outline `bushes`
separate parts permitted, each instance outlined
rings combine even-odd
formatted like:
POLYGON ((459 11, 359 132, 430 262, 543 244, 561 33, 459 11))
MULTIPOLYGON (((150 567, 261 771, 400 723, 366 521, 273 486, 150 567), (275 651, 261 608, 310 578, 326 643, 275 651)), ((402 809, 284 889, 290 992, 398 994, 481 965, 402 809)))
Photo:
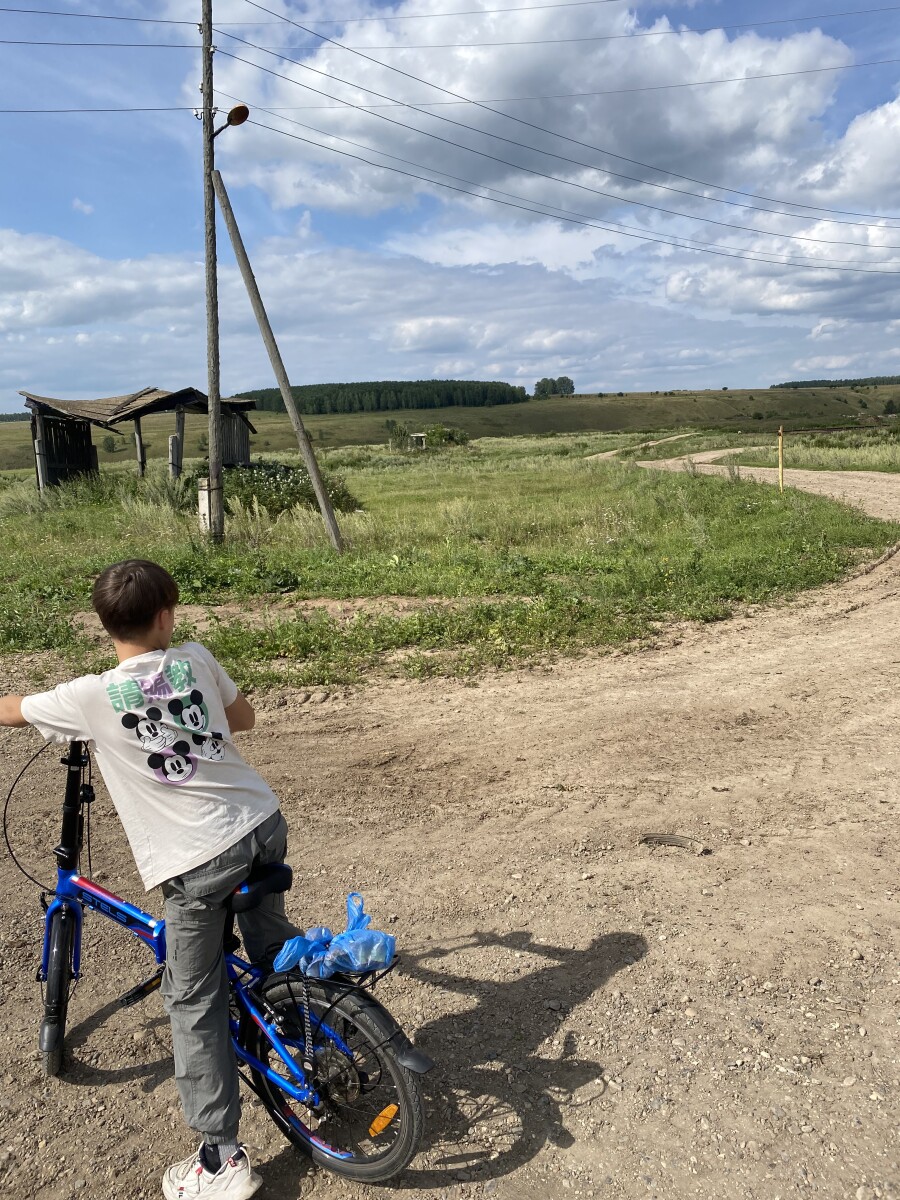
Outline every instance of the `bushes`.
MULTIPOLYGON (((252 509, 254 499, 273 516, 301 505, 313 508, 318 506, 311 480, 305 467, 274 463, 260 463, 244 468, 234 468, 224 472, 224 492, 226 503, 237 500, 246 509, 252 509)), ((341 477, 327 475, 323 472, 325 486, 334 508, 339 511, 348 512, 361 508, 359 501, 352 495, 341 477)))

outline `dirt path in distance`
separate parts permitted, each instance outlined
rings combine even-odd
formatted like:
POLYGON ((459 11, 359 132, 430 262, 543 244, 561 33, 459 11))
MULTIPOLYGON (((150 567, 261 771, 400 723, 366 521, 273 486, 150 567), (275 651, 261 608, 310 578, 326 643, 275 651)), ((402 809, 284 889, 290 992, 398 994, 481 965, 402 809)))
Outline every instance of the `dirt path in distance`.
POLYGON ((586 461, 590 461, 615 458, 625 449, 642 449, 680 440, 692 436, 692 433, 681 433, 656 440, 639 443, 636 447, 622 447, 607 451, 591 455, 586 456, 586 461))
MULTIPOLYGON (((257 695, 258 725, 240 744, 280 794, 289 823, 296 882, 288 907, 299 923, 342 925, 343 896, 361 889, 376 923, 396 933, 404 962, 380 995, 439 1066, 427 1080, 427 1140, 419 1157, 395 1184, 379 1189, 343 1183, 292 1152, 249 1094, 241 1131, 266 1181, 259 1200, 467 1200, 489 1196, 502 1200, 898 1200, 900 1193, 898 1060, 900 776, 900 555, 868 573, 777 608, 751 610, 715 626, 670 628, 652 648, 464 681, 382 681, 360 690, 257 695), (643 846, 641 835, 660 832, 696 836, 710 853, 643 846)), ((107 921, 87 920, 83 980, 72 998, 69 1070, 61 1080, 43 1080, 36 1053, 40 906, 33 890, 6 859, 1 864, 0 1177, 9 1200, 157 1199, 161 1169, 194 1146, 178 1115, 166 1021, 158 996, 123 1011, 115 998, 151 971, 147 952, 107 921)), ((10 838, 28 868, 48 878, 57 839, 62 768, 51 751, 26 776, 11 805, 10 838)), ((94 876, 105 886, 142 902, 132 860, 103 789, 94 810, 94 876)), ((40 742, 30 731, 0 731, 4 787, 40 742)), ((5 661, 5 686, 22 686, 28 662, 5 661)), ((899 482, 879 474, 874 489, 899 482)))

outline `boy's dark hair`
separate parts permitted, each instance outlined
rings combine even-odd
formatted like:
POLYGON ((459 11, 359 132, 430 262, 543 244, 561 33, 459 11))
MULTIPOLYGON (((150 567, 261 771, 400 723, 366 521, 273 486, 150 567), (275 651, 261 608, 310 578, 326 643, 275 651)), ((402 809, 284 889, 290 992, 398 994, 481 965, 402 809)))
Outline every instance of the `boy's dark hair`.
POLYGON ((161 610, 174 608, 179 598, 178 585, 172 576, 158 564, 146 560, 134 559, 113 564, 102 571, 93 585, 92 603, 105 630, 113 637, 120 640, 147 630, 161 610))

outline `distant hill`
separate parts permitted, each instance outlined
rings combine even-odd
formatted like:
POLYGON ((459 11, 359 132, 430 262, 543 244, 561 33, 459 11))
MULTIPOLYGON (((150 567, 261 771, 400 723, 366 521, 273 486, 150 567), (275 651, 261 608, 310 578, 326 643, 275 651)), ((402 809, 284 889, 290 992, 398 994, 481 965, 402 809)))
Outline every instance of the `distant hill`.
MULTIPOLYGON (((528 399, 525 388, 496 381, 425 380, 421 381, 381 381, 293 386, 292 393, 303 414, 322 414, 388 412, 399 410, 432 409, 451 407, 478 407, 523 402, 528 399)), ((240 397, 255 399, 260 410, 279 412, 286 411, 278 389, 268 388, 239 392, 240 397)))

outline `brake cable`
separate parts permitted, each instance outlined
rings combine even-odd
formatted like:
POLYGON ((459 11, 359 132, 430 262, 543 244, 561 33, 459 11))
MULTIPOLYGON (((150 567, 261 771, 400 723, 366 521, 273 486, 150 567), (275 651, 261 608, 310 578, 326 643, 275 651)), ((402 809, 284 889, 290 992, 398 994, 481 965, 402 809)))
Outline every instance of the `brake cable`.
POLYGON ((45 885, 35 878, 23 867, 12 848, 8 833, 8 810, 15 789, 31 765, 54 743, 46 742, 28 761, 19 773, 9 790, 3 808, 2 822, 3 836, 8 854, 17 868, 29 881, 37 886, 41 892, 53 892, 52 888, 45 885))

